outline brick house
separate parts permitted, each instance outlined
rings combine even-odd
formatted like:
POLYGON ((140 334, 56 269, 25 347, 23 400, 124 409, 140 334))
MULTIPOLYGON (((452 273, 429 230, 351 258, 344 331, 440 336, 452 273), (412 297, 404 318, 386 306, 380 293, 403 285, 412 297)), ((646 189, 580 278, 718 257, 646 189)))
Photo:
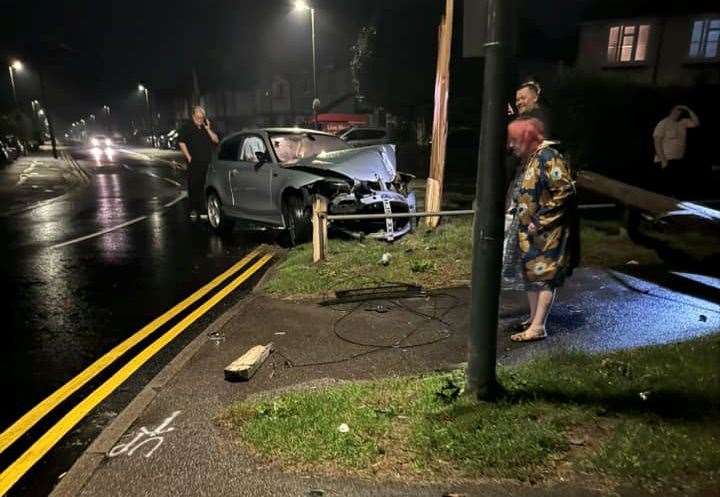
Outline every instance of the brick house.
POLYGON ((595 75, 606 75, 632 82, 663 86, 689 87, 700 84, 720 84, 720 13, 706 13, 695 15, 684 15, 661 17, 640 17, 603 20, 582 23, 580 27, 578 56, 576 66, 581 73, 595 75))

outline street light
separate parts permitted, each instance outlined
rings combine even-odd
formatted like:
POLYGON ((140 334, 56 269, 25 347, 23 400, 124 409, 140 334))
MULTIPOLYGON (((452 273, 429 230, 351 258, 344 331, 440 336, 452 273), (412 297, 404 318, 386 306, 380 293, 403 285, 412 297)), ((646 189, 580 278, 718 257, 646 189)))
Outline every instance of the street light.
MULTIPOLYGON (((53 157, 57 159, 58 157, 56 142, 54 132, 54 128, 51 116, 50 107, 46 94, 45 83, 42 69, 38 66, 34 66, 40 85, 41 97, 47 111, 47 125, 52 147, 53 157)), ((14 72, 18 72, 24 70, 24 65, 21 61, 16 59, 8 67, 13 94, 13 96, 17 111, 19 112, 14 76, 14 72)), ((33 100, 33 105, 39 105, 39 102, 33 100)))
POLYGON ((318 110, 320 103, 318 96, 317 73, 316 33, 315 26, 315 8, 310 6, 305 0, 295 0, 295 9, 298 11, 310 11, 311 27, 312 53, 313 79, 313 101, 312 105, 314 117, 315 127, 317 130, 318 126, 318 110))
POLYGON ((147 87, 142 84, 138 84, 138 92, 144 93, 146 102, 147 113, 150 120, 151 131, 153 134, 152 141, 154 147, 156 144, 156 137, 155 126, 153 118, 151 111, 149 97, 149 91, 147 87))
POLYGON ((14 72, 18 72, 23 69, 23 65, 21 61, 15 59, 8 67, 10 79, 15 105, 17 106, 17 101, 16 88, 14 78, 14 72))

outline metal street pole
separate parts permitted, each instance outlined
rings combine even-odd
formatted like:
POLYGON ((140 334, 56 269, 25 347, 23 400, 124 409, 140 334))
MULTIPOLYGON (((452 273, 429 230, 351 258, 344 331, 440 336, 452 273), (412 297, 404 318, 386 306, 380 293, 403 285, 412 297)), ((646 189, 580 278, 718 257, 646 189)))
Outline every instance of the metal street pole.
POLYGON ((106 129, 108 134, 112 133, 111 122, 111 110, 110 106, 104 104, 103 109, 103 110, 106 116, 105 121, 106 129))
POLYGON ((150 128, 151 133, 153 134, 152 139, 152 146, 155 147, 156 139, 155 127, 154 122, 153 116, 151 110, 149 98, 149 92, 148 88, 143 85, 139 85, 139 89, 143 92, 145 96, 147 113, 150 120, 149 122, 150 128))
POLYGON ((50 109, 50 104, 47 98, 46 93, 45 84, 42 72, 42 70, 38 68, 37 71, 41 89, 41 97, 43 104, 48 125, 48 131, 50 135, 53 157, 56 159, 58 159, 57 147, 52 116, 50 109))
POLYGON ((316 42, 315 15, 315 7, 310 8, 311 21, 312 47, 313 80, 313 108, 315 129, 318 129, 318 107, 317 102, 319 102, 318 96, 317 73, 317 65, 316 42))
POLYGON ((12 65, 8 66, 8 67, 13 96, 14 102, 17 108, 17 99, 16 88, 14 78, 13 69, 12 65))
POLYGON ((471 325, 468 343, 468 362, 466 391, 482 400, 491 400, 498 392, 496 373, 496 345, 504 231, 504 199, 503 164, 506 140, 505 101, 507 90, 507 79, 510 36, 509 22, 510 0, 488 0, 488 38, 485 48, 485 62, 481 128, 476 185, 475 214, 473 229, 472 290, 471 303, 471 325))

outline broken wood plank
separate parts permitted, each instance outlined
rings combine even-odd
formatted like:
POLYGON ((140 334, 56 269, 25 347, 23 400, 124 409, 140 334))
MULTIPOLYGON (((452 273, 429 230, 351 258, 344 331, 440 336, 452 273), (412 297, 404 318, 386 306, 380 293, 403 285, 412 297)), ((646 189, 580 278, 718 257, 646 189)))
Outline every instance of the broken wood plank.
POLYGON ((226 380, 249 380, 255 373, 271 353, 275 345, 272 342, 264 346, 259 344, 253 347, 240 357, 227 366, 224 370, 226 380))
MULTIPOLYGON (((441 186, 440 181, 432 178, 428 178, 427 181, 425 207, 426 212, 440 212, 442 201, 441 186)), ((437 227, 440 218, 434 216, 426 218, 426 224, 433 228, 437 227)))
POLYGON ((316 195, 313 201, 313 215, 312 219, 313 231, 313 262, 316 263, 326 260, 327 256, 327 219, 325 216, 328 210, 328 201, 324 196, 316 195))
POLYGON ((678 201, 672 198, 612 179, 590 171, 581 171, 578 175, 577 183, 580 188, 609 197, 625 205, 658 214, 670 211, 677 209, 678 201))

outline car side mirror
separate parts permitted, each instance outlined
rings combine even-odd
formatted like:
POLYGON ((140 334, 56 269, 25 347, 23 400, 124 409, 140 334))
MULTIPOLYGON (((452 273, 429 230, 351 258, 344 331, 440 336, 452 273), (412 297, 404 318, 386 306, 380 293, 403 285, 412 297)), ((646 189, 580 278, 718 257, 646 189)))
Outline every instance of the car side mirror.
POLYGON ((269 153, 261 151, 256 151, 255 154, 256 158, 258 162, 257 165, 258 167, 265 163, 270 162, 270 157, 269 153))

